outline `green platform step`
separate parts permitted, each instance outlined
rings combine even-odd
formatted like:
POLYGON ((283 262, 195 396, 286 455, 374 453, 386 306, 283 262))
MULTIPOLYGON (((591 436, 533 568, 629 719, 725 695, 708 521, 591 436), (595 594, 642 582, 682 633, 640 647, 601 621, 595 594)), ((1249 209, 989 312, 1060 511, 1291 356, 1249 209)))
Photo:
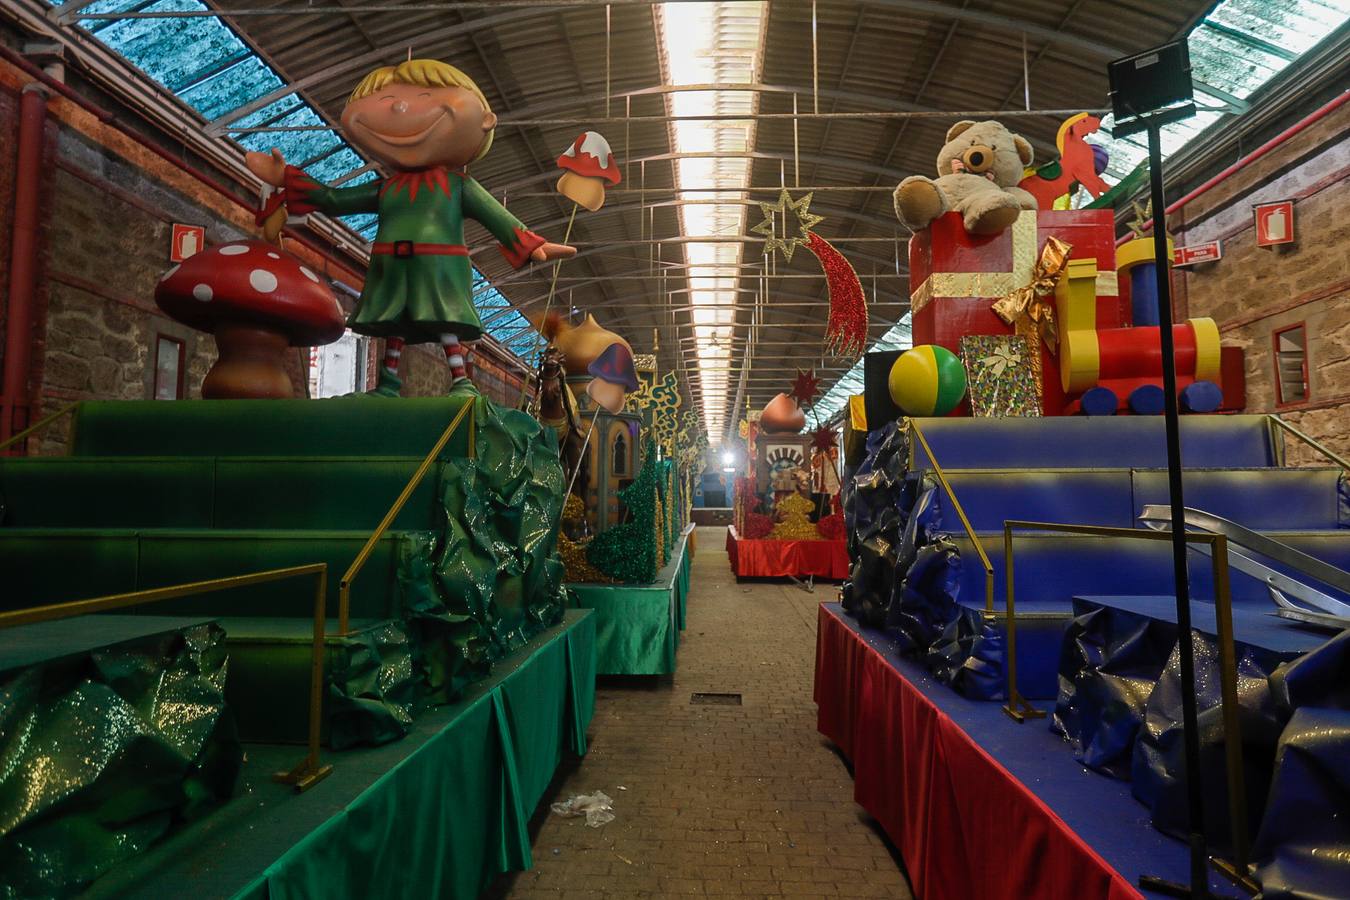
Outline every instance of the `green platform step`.
MULTIPOLYGON (((328 609, 336 613, 340 578, 369 537, 369 531, 170 529, 15 529, 0 529, 0 570, 5 572, 6 589, 0 600, 1 611, 315 563, 328 563, 328 609)), ((158 614, 282 617, 309 617, 313 608, 313 580, 297 578, 199 596, 163 601, 153 608, 158 614)), ((425 544, 434 538, 429 532, 390 531, 382 537, 353 585, 351 615, 356 618, 385 619, 397 614, 399 556, 425 544)))
MULTIPOLYGON (((337 398, 323 400, 199 401, 169 403, 150 401, 83 402, 75 415, 71 456, 172 456, 183 457, 254 456, 398 456, 412 452, 426 454, 471 395, 449 397, 382 400, 365 397, 337 398)), ((469 428, 463 427, 448 441, 441 458, 468 456, 469 428)))
MULTIPOLYGON (((422 457, 407 456, 199 457, 125 457, 0 458, 0 527, 175 528, 374 529, 421 463, 422 457)), ((434 528, 443 517, 435 494, 443 463, 435 462, 393 524, 400 529, 434 528)))

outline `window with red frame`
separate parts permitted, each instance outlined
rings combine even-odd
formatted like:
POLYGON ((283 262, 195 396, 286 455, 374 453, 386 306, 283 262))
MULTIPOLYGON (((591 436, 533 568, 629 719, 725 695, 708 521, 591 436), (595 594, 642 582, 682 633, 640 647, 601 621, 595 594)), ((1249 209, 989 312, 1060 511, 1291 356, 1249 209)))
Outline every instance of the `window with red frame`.
POLYGON ((1274 344, 1276 393, 1277 406, 1306 402, 1309 398, 1308 367, 1306 329, 1303 323, 1275 331, 1273 338, 1274 344))
POLYGON ((153 400, 173 400, 182 399, 184 395, 185 357, 185 341, 163 335, 157 335, 156 346, 153 400))

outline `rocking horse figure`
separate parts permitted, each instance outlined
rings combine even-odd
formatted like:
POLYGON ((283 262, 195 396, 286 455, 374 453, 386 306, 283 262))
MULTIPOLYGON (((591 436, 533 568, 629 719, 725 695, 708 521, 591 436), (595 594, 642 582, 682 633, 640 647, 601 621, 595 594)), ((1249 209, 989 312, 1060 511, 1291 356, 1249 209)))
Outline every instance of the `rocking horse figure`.
POLYGON ((543 352, 538 378, 538 418, 541 424, 555 428, 558 434, 565 477, 577 486, 572 490, 584 501, 584 492, 589 482, 588 459, 583 452, 585 435, 580 423, 580 417, 575 398, 566 382, 566 373, 563 365, 564 353, 555 346, 550 346, 543 352), (573 474, 579 470, 577 477, 573 481, 573 474))
POLYGON ((1094 197, 1099 197, 1111 187, 1099 176, 1105 167, 1105 150, 1086 141, 1087 136, 1098 131, 1101 123, 1098 117, 1085 113, 1081 113, 1064 120, 1055 139, 1060 158, 1042 166, 1024 178, 1018 186, 1035 196, 1039 209, 1052 210, 1057 199, 1071 193, 1075 184, 1080 184, 1094 197))

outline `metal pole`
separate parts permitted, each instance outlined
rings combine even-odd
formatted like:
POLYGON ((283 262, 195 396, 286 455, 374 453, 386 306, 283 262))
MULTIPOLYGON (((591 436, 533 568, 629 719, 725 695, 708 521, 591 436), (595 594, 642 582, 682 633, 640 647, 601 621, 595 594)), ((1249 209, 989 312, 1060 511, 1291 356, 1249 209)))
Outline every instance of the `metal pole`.
POLYGON ((1164 399, 1164 410, 1171 518, 1172 551, 1176 593, 1183 728, 1184 763, 1187 794, 1191 887, 1191 898, 1208 898, 1208 854, 1205 834, 1191 618, 1184 502, 1173 330, 1173 315, 1170 291, 1170 257, 1168 252, 1165 217, 1161 211, 1166 209, 1164 191, 1159 126, 1150 122, 1148 129, 1152 207, 1159 212, 1153 226, 1156 285, 1159 313, 1164 399))

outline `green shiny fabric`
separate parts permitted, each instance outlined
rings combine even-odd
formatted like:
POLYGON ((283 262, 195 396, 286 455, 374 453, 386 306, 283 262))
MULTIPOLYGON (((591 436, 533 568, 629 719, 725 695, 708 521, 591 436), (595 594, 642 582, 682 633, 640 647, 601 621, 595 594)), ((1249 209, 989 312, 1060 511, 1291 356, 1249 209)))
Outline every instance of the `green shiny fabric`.
POLYGON ((486 398, 475 396, 476 457, 446 461, 440 487, 445 519, 444 533, 433 561, 435 578, 448 613, 469 618, 480 630, 464 644, 469 663, 495 660, 525 643, 532 635, 559 622, 566 603, 561 562, 557 556, 557 524, 560 519, 564 481, 554 432, 525 413, 503 407, 486 398))
POLYGON ((599 674, 640 675, 672 674, 675 670, 680 630, 684 627, 685 605, 689 582, 689 559, 687 538, 681 538, 669 562, 658 574, 654 584, 637 586, 631 585, 569 584, 578 607, 594 610, 597 621, 597 670, 599 674))
POLYGON ((595 616, 570 616, 572 626, 516 664, 489 689, 468 698, 443 730, 287 852, 235 896, 237 900, 295 900, 324 897, 475 897, 501 872, 532 866, 527 824, 565 751, 581 753, 594 702, 595 616))
POLYGON ((225 702, 226 656, 223 631, 217 624, 171 620, 147 623, 145 617, 95 616, 27 626, 9 633, 14 639, 60 632, 62 642, 81 643, 81 631, 138 631, 140 636, 1 669, 0 680, 0 897, 69 896, 119 862, 144 850, 179 821, 196 817, 233 793, 243 755, 225 702))
MULTIPOLYGON (((424 179, 414 186, 406 183, 415 173, 406 173, 404 178, 381 179, 350 187, 306 186, 288 181, 288 191, 295 191, 301 200, 329 214, 378 213, 379 221, 376 243, 408 242, 464 245, 464 219, 476 219, 504 246, 523 254, 524 226, 473 179, 455 172, 428 170, 439 177, 424 179)), ((471 263, 466 255, 417 255, 404 258, 386 254, 371 255, 362 295, 348 323, 356 333, 404 337, 410 342, 439 342, 441 333, 455 332, 461 340, 475 340, 481 335, 481 322, 473 305, 471 263)))

